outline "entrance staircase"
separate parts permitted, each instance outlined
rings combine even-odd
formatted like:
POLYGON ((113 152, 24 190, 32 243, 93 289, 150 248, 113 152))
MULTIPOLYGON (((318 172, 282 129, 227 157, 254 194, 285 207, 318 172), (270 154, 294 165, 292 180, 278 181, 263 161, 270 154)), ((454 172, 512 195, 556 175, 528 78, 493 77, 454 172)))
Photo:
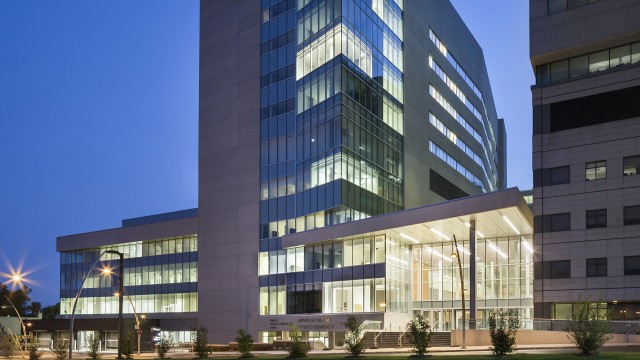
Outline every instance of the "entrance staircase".
MULTIPOLYGON (((379 348, 388 348, 411 347, 407 333, 384 331, 382 333, 374 331, 370 331, 365 334, 365 348, 375 348, 375 344, 379 348), (377 336, 375 343, 373 339, 377 336), (402 333, 402 338, 398 341, 402 333)), ((451 346, 451 332, 433 332, 430 344, 430 347, 447 347, 451 346)))

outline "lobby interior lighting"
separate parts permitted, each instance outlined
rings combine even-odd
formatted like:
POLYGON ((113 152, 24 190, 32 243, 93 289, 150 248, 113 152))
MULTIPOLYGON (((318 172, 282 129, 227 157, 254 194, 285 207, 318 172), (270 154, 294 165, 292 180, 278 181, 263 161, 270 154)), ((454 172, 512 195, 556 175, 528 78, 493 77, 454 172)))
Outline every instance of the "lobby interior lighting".
POLYGON ((469 255, 471 254, 469 250, 468 250, 464 247, 462 245, 458 245, 458 249, 461 251, 465 254, 469 255))
POLYGON ((495 244, 490 241, 487 240, 487 244, 497 253, 504 258, 507 258, 507 255, 498 248, 495 244))
POLYGON ((407 261, 402 260, 391 255, 387 255, 386 258, 405 265, 409 265, 407 261))
POLYGON ((510 220, 504 215, 502 215, 502 217, 507 224, 513 229, 516 234, 520 235, 520 232, 518 230, 510 220))
MULTIPOLYGON (((483 234, 479 231, 476 229, 475 233, 476 231, 477 238, 485 238, 484 234, 483 234)), ((460 221, 464 223, 467 228, 470 228, 471 226, 470 222, 466 222, 461 219, 459 219, 460 221)))
POLYGON ((400 235, 401 237, 414 243, 417 244, 419 243, 419 241, 412 237, 406 234, 402 233, 400 233, 400 235))
POLYGON ((431 228, 431 231, 435 233, 441 237, 449 241, 451 240, 450 238, 445 235, 441 232, 433 228, 431 228))
POLYGON ((523 238, 525 237, 521 237, 521 241, 523 245, 528 251, 532 253, 534 252, 532 246, 523 238))
POLYGON ((430 247, 426 246, 427 251, 428 251, 441 258, 449 262, 453 262, 454 261, 450 258, 445 256, 436 250, 435 250, 430 247))

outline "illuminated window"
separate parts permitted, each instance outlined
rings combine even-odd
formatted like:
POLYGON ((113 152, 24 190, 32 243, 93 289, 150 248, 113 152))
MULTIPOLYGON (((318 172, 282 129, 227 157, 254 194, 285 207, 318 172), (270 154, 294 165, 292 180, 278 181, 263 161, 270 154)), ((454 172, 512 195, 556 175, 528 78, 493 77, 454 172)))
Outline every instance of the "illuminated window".
POLYGON ((585 176, 587 181, 593 180, 604 179, 606 178, 606 161, 599 161, 595 162, 590 162, 586 163, 586 172, 585 176))

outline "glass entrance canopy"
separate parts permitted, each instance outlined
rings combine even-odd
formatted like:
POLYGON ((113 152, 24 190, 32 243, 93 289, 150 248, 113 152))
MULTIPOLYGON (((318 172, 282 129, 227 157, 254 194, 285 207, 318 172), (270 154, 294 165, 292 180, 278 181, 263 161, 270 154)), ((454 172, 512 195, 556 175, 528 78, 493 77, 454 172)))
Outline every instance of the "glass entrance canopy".
POLYGON ((461 326, 461 286, 458 263, 453 254, 460 255, 463 274, 467 319, 483 328, 488 309, 507 308, 517 309, 524 320, 533 317, 533 216, 518 188, 474 196, 285 236, 283 242, 284 250, 280 258, 260 259, 261 315, 290 315, 298 317, 312 314, 341 315, 356 313, 364 319, 379 320, 383 314, 385 327, 403 327, 413 314, 423 313, 437 330, 450 330, 461 326))

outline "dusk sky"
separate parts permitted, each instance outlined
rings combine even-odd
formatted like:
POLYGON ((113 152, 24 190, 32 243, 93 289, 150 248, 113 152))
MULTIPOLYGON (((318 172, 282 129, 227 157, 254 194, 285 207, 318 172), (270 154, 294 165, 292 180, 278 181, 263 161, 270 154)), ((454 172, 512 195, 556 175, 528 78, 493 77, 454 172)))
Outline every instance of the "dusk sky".
MULTIPOLYGON (((61 1, 0 1, 0 200, 0 273, 23 265, 23 270, 33 270, 28 279, 34 279, 32 298, 46 306, 59 301, 59 257, 55 250, 55 241, 58 236, 118 227, 122 219, 197 207, 198 77, 199 2, 190 0, 61 1)), ((508 135, 508 186, 531 189, 531 102, 530 87, 534 80, 528 56, 528 0, 451 0, 484 50, 498 116, 505 118, 508 135)))

